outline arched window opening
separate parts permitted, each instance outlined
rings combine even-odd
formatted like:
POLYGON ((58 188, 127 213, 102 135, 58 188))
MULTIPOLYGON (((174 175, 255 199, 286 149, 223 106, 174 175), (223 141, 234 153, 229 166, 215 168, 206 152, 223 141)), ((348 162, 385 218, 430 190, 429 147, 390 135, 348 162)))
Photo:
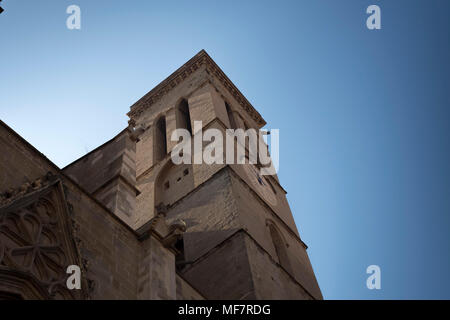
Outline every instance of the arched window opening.
POLYGON ((278 257, 279 263, 281 266, 289 272, 291 272, 291 268, 288 256, 286 249, 286 246, 281 236, 276 228, 273 224, 269 224, 269 227, 270 233, 275 250, 278 257))
POLYGON ((180 128, 188 130, 192 136, 192 130, 191 121, 188 103, 186 99, 184 99, 179 103, 178 108, 178 118, 179 118, 177 127, 180 128))
POLYGON ((156 128, 154 144, 155 148, 154 147, 155 155, 155 161, 159 161, 163 160, 167 153, 167 149, 166 128, 166 120, 164 116, 163 116, 158 119, 158 120, 156 124, 156 128))
POLYGON ((225 102, 226 109, 230 124, 230 128, 233 129, 237 129, 236 121, 235 120, 234 115, 229 105, 225 102))

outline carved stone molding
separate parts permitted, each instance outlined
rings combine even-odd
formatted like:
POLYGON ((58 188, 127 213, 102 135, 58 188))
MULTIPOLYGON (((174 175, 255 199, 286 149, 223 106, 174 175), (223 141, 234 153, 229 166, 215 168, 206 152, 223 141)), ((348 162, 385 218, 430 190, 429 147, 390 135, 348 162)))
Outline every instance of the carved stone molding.
POLYGON ((2 199, 0 206, 0 269, 1 267, 0 282, 5 285, 1 287, 2 292, 8 292, 5 283, 11 283, 10 289, 13 294, 23 283, 23 289, 20 294, 23 298, 62 299, 85 299, 86 295, 84 290, 69 290, 66 286, 67 275, 66 270, 69 265, 81 265, 79 257, 72 233, 72 227, 64 194, 62 183, 55 177, 47 176, 36 182, 23 186, 16 191, 8 191, 2 199), (28 294, 30 289, 34 288, 32 294, 28 294), (45 295, 39 294, 45 291, 45 295))
POLYGON ((11 188, 4 192, 0 193, 0 208, 5 206, 14 201, 14 200, 32 192, 40 189, 55 181, 58 177, 49 172, 43 177, 41 177, 30 183, 28 181, 18 188, 15 189, 11 188))

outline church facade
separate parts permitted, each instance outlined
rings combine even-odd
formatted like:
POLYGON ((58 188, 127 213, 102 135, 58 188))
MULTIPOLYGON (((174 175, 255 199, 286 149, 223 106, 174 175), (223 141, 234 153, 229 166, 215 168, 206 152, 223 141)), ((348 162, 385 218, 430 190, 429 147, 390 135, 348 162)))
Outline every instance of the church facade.
POLYGON ((185 128, 193 137, 200 133, 193 123, 201 120, 203 130, 213 128, 223 132, 227 129, 261 129, 266 122, 203 49, 196 55, 132 106, 128 114, 129 126, 112 139, 64 168, 59 168, 4 123, 0 123, 0 299, 323 299, 307 253, 307 247, 301 239, 283 189, 276 175, 264 176, 264 183, 254 178, 254 164, 173 164, 170 154, 176 143, 171 140, 171 133, 178 128, 185 128), (79 266, 81 273, 81 289, 68 289, 66 282, 68 277, 67 266, 79 266))

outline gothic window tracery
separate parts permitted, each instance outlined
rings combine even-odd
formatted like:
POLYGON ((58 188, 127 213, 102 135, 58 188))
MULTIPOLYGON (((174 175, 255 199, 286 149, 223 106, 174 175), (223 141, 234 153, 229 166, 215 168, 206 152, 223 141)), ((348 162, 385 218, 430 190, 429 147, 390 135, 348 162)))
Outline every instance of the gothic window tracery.
POLYGON ((72 299, 80 296, 80 292, 73 292, 66 288, 67 275, 66 270, 68 266, 77 262, 75 249, 70 243, 69 219, 67 215, 67 210, 60 182, 54 182, 50 185, 35 190, 30 184, 26 184, 22 191, 16 193, 13 199, 11 195, 7 195, 0 204, 0 284, 0 295, 30 299, 72 299))

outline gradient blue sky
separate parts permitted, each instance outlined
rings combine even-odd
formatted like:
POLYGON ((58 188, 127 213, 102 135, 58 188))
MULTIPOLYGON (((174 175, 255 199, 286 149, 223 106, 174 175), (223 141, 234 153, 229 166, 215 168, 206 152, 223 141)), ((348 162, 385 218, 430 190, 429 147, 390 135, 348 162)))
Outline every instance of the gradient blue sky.
POLYGON ((281 149, 279 177, 288 194, 288 198, 303 240, 309 245, 309 254, 325 299, 450 298, 450 126, 450 1, 307 0, 303 1, 165 1, 47 0, 35 1, 5 0, 1 4, 6 11, 0 15, 0 118, 58 165, 62 167, 111 138, 127 125, 126 113, 132 104, 200 50, 205 49, 268 122, 268 128, 280 128, 281 149), (365 27, 366 7, 377 3, 382 9, 382 30, 370 31, 365 27), (82 30, 72 32, 65 27, 66 9, 71 4, 80 5, 82 12, 82 30), (366 267, 372 264, 380 265, 382 273, 382 289, 378 291, 366 289, 366 267))

